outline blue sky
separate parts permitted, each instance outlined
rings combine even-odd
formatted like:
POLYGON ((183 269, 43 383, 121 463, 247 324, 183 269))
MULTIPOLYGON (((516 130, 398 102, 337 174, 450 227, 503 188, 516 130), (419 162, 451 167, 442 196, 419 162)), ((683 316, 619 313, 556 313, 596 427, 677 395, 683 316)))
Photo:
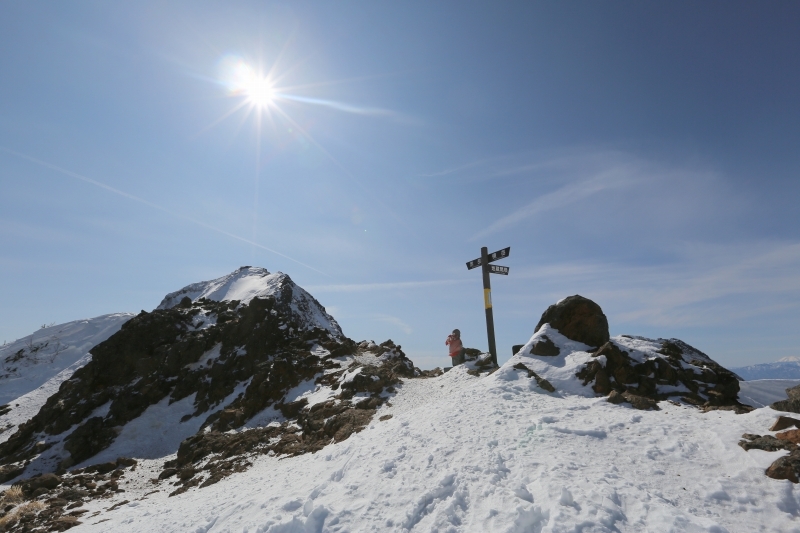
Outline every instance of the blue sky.
POLYGON ((166 293, 249 264, 285 272, 322 301, 353 339, 395 340, 423 368, 447 363, 444 336, 458 326, 467 346, 486 347, 480 275, 464 266, 485 245, 492 251, 511 245, 510 276, 492 276, 499 359, 529 338, 544 308, 565 296, 578 293, 598 301, 608 316, 612 333, 681 338, 730 367, 800 355, 800 69, 800 5, 795 2, 562 2, 558 3, 372 2, 83 2, 5 2, 0 21, 0 342, 25 336, 42 324, 155 307, 166 293), (240 85, 231 86, 231 64, 268 77, 273 100, 265 109, 255 109, 240 85))

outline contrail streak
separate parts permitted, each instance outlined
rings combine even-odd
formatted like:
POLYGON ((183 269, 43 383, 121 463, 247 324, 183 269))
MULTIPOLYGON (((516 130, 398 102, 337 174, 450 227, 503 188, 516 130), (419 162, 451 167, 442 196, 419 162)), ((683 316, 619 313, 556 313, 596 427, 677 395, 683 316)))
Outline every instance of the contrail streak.
POLYGON ((272 253, 326 276, 331 277, 323 272, 313 267, 254 241, 235 234, 182 214, 174 212, 164 207, 93 179, 19 152, 0 146, 0 150, 33 163, 82 181, 163 212, 172 216, 189 222, 272 253))
POLYGON ((328 100, 313 98, 284 94, 285 93, 281 93, 274 95, 278 98, 327 107, 341 111, 355 114, 377 116, 392 116, 396 114, 392 111, 378 108, 372 108, 360 107, 344 103, 328 100))

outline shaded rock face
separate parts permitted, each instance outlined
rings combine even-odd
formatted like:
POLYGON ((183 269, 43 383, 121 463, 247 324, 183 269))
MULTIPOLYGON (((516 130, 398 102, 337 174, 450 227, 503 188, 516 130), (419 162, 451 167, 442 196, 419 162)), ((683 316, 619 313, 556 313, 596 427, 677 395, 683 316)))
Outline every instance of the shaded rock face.
POLYGON ((772 463, 765 473, 768 477, 779 480, 788 480, 795 484, 798 483, 800 476, 800 451, 794 450, 788 455, 781 457, 772 463))
POLYGON ((769 435, 743 434, 739 445, 745 450, 757 449, 769 452, 788 450, 790 453, 775 460, 765 471, 766 476, 778 480, 788 480, 796 484, 800 481, 800 449, 797 445, 800 435, 800 430, 790 430, 773 436, 769 435))
POLYGON ((615 341, 609 341, 591 354, 595 360, 586 364, 577 374, 585 386, 590 385, 595 392, 604 395, 616 394, 608 399, 613 403, 628 402, 635 407, 644 409, 655 408, 654 403, 676 397, 687 403, 709 410, 729 408, 738 412, 747 412, 753 409, 738 402, 739 382, 736 375, 715 362, 711 358, 687 344, 677 339, 651 341, 641 338, 628 337, 633 341, 660 342, 660 349, 653 353, 631 357, 631 350, 615 341))
MULTIPOLYGON (((575 390, 574 378, 597 394, 608 397, 609 402, 616 404, 625 403, 639 409, 658 409, 657 402, 666 400, 677 399, 705 410, 732 410, 738 413, 749 412, 753 408, 738 403, 739 381, 737 376, 714 361, 707 355, 678 339, 652 339, 627 335, 609 337, 607 320, 602 310, 594 301, 575 295, 548 307, 527 344, 515 351, 514 357, 524 361, 530 360, 534 371, 551 382, 555 387, 575 390)), ((592 395, 588 391, 578 393, 592 395)))
POLYGON ((546 322, 570 339, 595 347, 600 346, 610 339, 607 319, 599 305, 592 301, 579 295, 575 295, 566 298, 548 308, 543 314, 534 332, 538 331, 546 322))
MULTIPOLYGON (((293 456, 320 450, 332 442, 339 442, 360 431, 370 423, 376 411, 387 399, 402 377, 415 377, 420 373, 390 340, 378 346, 359 346, 355 352, 361 362, 337 370, 330 364, 329 373, 316 377, 316 385, 331 385, 341 392, 330 400, 309 406, 305 399, 289 403, 278 403, 277 407, 287 419, 284 423, 231 433, 223 415, 209 417, 206 430, 202 429, 181 443, 175 460, 166 462, 160 479, 169 479, 177 475, 179 488, 170 495, 179 494, 195 486, 206 487, 233 473, 246 470, 253 454, 286 455, 293 456), (353 377, 340 383, 344 373, 353 377)), ((234 402, 225 412, 240 410, 234 402)))
MULTIPOLYGON (((174 306, 141 313, 125 324, 120 331, 92 349, 92 361, 74 373, 33 417, 0 446, 0 482, 21 476, 30 463, 61 472, 109 448, 124 426, 161 401, 166 405, 190 398, 193 410, 181 422, 197 417, 203 420, 199 433, 182 444, 175 467, 180 467, 182 479, 209 482, 209 478, 236 471, 229 459, 245 450, 292 454, 316 451, 329 442, 341 440, 368 424, 377 407, 391 394, 400 377, 412 377, 421 374, 393 342, 357 344, 339 333, 338 325, 326 329, 310 326, 309 313, 316 313, 316 321, 325 320, 324 308, 304 310, 291 295, 298 289, 285 274, 275 282, 284 284, 272 296, 252 298, 246 305, 236 301, 193 300, 184 295, 174 306), (207 448, 215 454, 222 445, 231 457, 214 459, 219 468, 209 467, 210 475, 189 475, 188 468, 207 455, 186 451, 207 448), (305 383, 304 387, 330 390, 329 399, 322 407, 287 398, 288 392, 305 383), (246 429, 245 424, 270 406, 283 419, 273 427, 246 429), (45 462, 42 453, 52 453, 52 463, 45 462), (274 443, 265 448, 262 437, 274 443), (223 434, 233 429, 241 433, 223 434)), ((244 468, 247 461, 237 460, 232 462, 244 468)), ((306 299, 313 308, 317 301, 306 299)))
POLYGON ((771 431, 778 431, 792 427, 800 428, 800 420, 793 418, 794 417, 779 416, 775 423, 768 429, 771 431))
POLYGON ((522 363, 517 363, 514 367, 515 369, 522 370, 526 372, 529 378, 534 378, 536 381, 538 386, 543 389, 549 392, 555 392, 556 390, 550 382, 540 376, 535 372, 522 363))
POLYGON ((558 356, 560 353, 560 349, 554 344, 550 338, 543 334, 532 347, 531 350, 531 354, 543 356, 558 356))
POLYGON ((796 413, 800 413, 800 385, 786 389, 787 396, 788 396, 787 400, 782 400, 771 404, 771 407, 776 410, 796 413))

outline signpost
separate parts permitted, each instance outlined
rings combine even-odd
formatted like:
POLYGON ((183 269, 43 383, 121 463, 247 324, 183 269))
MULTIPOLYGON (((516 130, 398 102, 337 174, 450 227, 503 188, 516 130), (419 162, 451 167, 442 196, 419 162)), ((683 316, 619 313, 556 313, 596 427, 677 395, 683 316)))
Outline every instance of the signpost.
POLYGON ((510 247, 505 248, 489 254, 486 247, 481 247, 481 257, 467 262, 467 267, 469 271, 480 266, 482 271, 484 294, 484 304, 485 308, 489 349, 494 365, 498 367, 493 318, 490 279, 489 273, 508 275, 509 271, 509 267, 489 264, 495 261, 507 257, 510 253, 510 247))

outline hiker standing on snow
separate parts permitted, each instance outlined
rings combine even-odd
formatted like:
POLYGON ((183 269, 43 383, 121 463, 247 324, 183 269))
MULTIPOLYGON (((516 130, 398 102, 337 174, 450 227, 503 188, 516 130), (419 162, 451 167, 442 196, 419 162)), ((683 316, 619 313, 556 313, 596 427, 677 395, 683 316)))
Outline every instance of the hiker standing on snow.
POLYGON ((450 355, 453 367, 465 362, 464 351, 463 345, 460 338, 460 332, 458 329, 454 329, 452 333, 448 336, 445 344, 449 346, 449 355, 450 355))

